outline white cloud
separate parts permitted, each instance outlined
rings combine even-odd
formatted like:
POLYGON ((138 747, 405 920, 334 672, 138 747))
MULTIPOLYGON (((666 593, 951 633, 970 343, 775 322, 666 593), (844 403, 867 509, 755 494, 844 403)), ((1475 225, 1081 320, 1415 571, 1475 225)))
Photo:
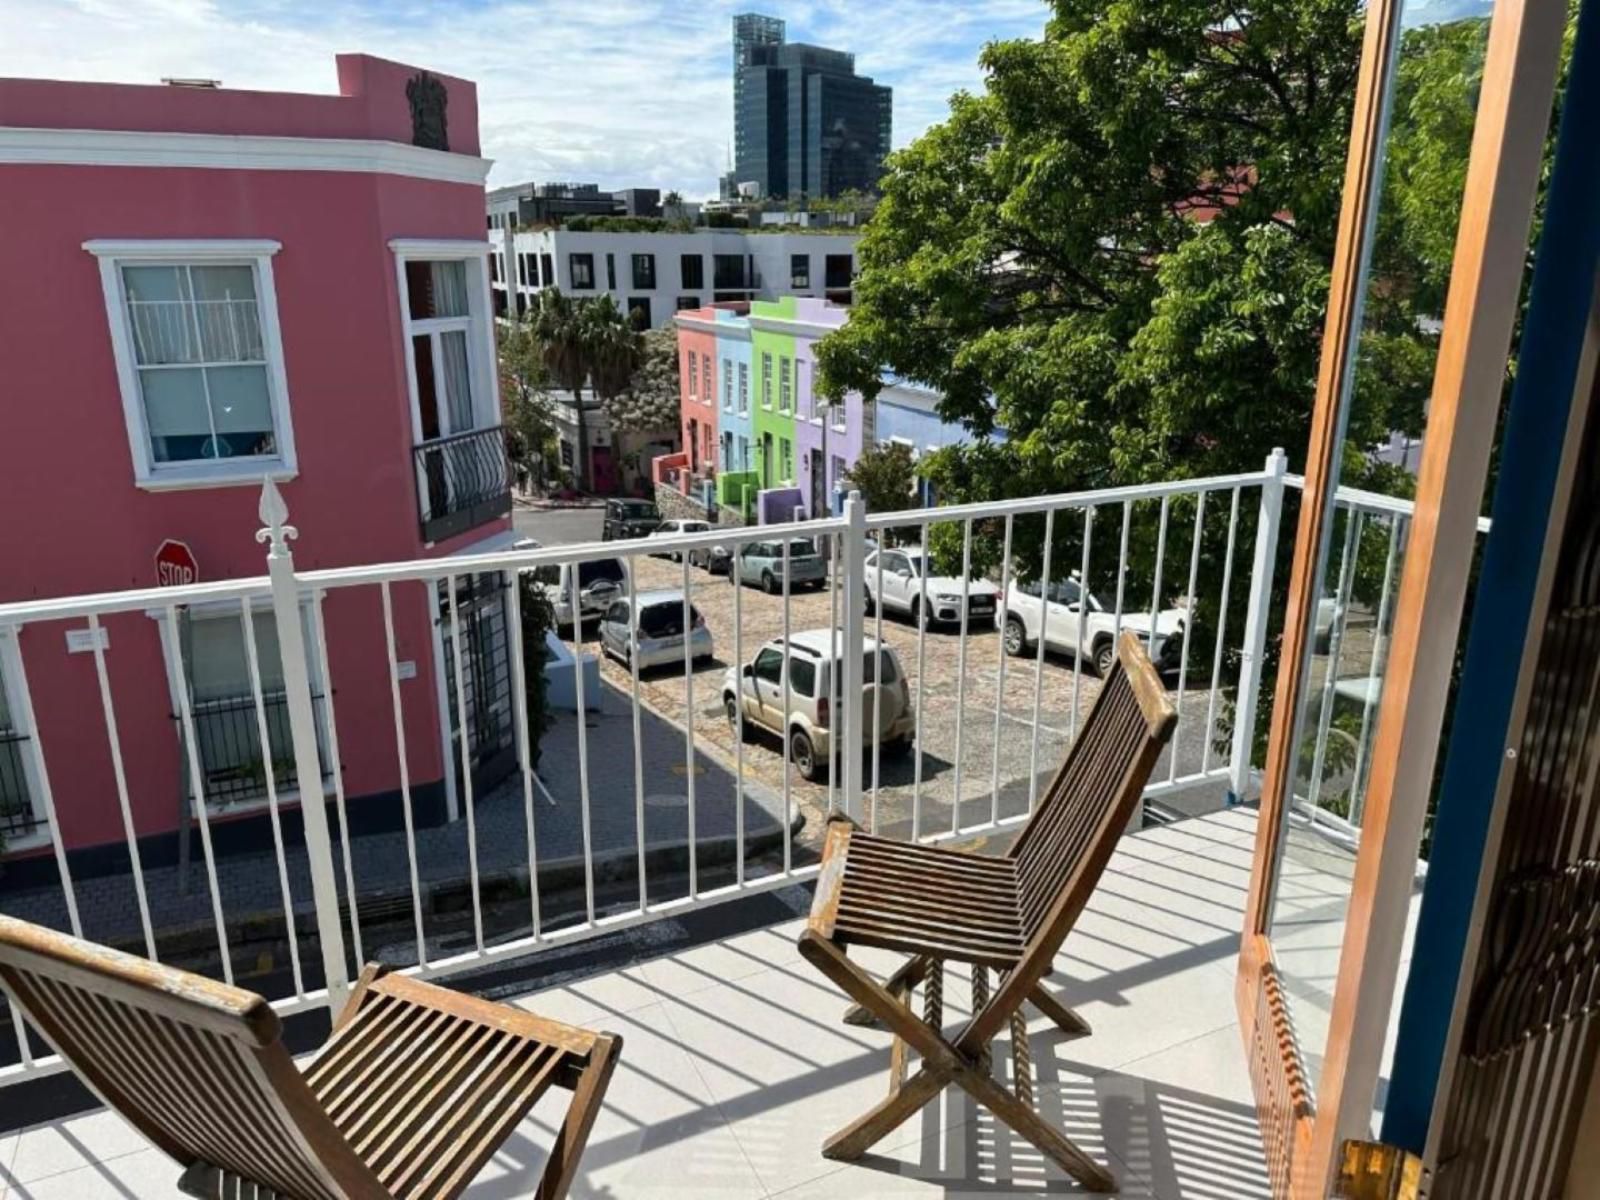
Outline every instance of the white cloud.
POLYGON ((895 143, 901 146, 941 115, 952 91, 981 86, 976 53, 991 38, 1038 34, 1047 12, 1040 0, 822 0, 806 5, 739 0, 493 0, 442 4, 411 0, 381 8, 281 0, 0 0, 0 75, 147 82, 166 76, 214 77, 230 87, 312 91, 333 90, 333 54, 357 49, 477 81, 484 152, 497 161, 491 183, 560 179, 594 180, 605 186, 659 186, 698 196, 711 193, 726 161, 731 133, 731 14, 754 9, 787 18, 790 38, 856 52, 857 70, 895 88, 895 143))

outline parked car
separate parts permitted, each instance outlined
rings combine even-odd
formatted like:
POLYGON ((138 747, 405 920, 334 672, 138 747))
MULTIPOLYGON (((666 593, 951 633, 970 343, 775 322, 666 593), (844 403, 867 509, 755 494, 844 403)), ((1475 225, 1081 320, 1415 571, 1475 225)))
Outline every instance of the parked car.
MULTIPOLYGON (((922 546, 910 546, 881 552, 881 572, 878 553, 870 553, 863 564, 867 611, 870 615, 880 602, 884 611, 904 614, 925 628, 935 622, 953 623, 961 619, 963 583, 958 577, 930 574, 923 578, 928 562, 922 546)), ((966 584, 969 623, 975 621, 987 623, 993 619, 998 599, 998 589, 987 580, 971 579, 966 584)))
MULTIPOLYGON (((1102 678, 1109 674, 1115 660, 1116 617, 1092 594, 1083 589, 1075 576, 1050 584, 1046 627, 1040 583, 1019 584, 1012 581, 1002 607, 995 614, 996 627, 1001 631, 1006 652, 1016 657, 1035 650, 1043 626, 1048 650, 1071 654, 1090 664, 1102 678), (1086 601, 1080 643, 1080 603, 1086 601)), ((1124 610, 1119 627, 1133 631, 1146 645, 1151 661, 1161 670, 1176 669, 1181 658, 1187 611, 1175 608, 1157 612, 1154 639, 1150 637, 1150 613, 1124 610)))
MULTIPOLYGON (((704 566, 711 574, 721 574, 728 570, 732 555, 724 545, 716 545, 708 548, 691 549, 688 553, 691 566, 704 566)), ((661 538, 683 534, 712 532, 715 528, 709 521, 698 519, 666 519, 646 537, 650 539, 661 538)), ((678 551, 661 551, 674 562, 682 562, 683 554, 678 551)))
POLYGON ((638 499, 611 499, 606 501, 602 540, 622 540, 646 536, 661 524, 661 518, 653 501, 638 499))
MULTIPOLYGON (((653 590, 637 596, 637 620, 633 616, 633 606, 627 596, 613 601, 601 619, 599 631, 602 650, 627 665, 636 654, 640 669, 670 664, 683 665, 685 656, 684 596, 681 591, 653 590)), ((692 605, 689 609, 689 657, 696 663, 709 659, 714 652, 711 632, 699 610, 692 605)))
MULTIPOLYGON (((621 559, 609 558, 577 563, 544 564, 532 570, 533 581, 543 588, 553 607, 557 629, 570 629, 573 625, 572 584, 574 565, 577 571, 579 619, 582 623, 598 619, 606 613, 613 602, 626 592, 628 584, 627 568, 621 559)), ((537 548, 537 544, 526 540, 518 543, 519 548, 537 548)))
MULTIPOLYGON (((736 737, 742 704, 745 739, 759 730, 787 738, 790 758, 804 779, 820 779, 839 749, 833 736, 837 716, 830 699, 836 691, 835 677, 842 679, 842 631, 819 629, 792 633, 788 640, 788 700, 784 702, 784 640, 775 638, 758 649, 750 661, 729 669, 723 681, 723 706, 736 737)), ((909 752, 917 732, 906 676, 893 647, 863 637, 863 742, 867 747, 879 742, 887 753, 909 752), (875 727, 872 720, 875 703, 878 717, 875 727)))
MULTIPOLYGON (((757 584, 771 595, 783 592, 784 568, 784 543, 780 538, 746 543, 736 551, 730 571, 730 580, 734 585, 757 584)), ((788 577, 791 587, 823 587, 827 580, 826 566, 815 543, 810 538, 789 538, 788 577)))

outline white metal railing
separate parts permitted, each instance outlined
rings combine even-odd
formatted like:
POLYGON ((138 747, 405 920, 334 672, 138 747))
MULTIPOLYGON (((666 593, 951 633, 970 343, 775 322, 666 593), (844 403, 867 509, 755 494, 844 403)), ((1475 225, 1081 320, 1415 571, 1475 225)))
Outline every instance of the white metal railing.
MULTIPOLYGON (((1324 592, 1319 599, 1313 640, 1304 669, 1311 674, 1292 740, 1297 749, 1292 787, 1294 816, 1352 845, 1358 842, 1370 769, 1370 751, 1386 673, 1388 642, 1414 508, 1412 501, 1342 486, 1335 494, 1334 536, 1324 592)), ((1303 491, 1303 477, 1290 475, 1284 482, 1303 491)), ((1491 519, 1480 517, 1477 532, 1487 534, 1491 519)))
MULTIPOLYGON (((127 700, 140 657, 121 663, 103 629, 134 614, 161 617, 172 630, 181 606, 270 606, 276 620, 305 850, 288 837, 290 803, 264 754, 271 863, 257 856, 265 895, 288 943, 289 977, 270 998, 282 1013, 343 1004, 355 965, 377 955, 423 977, 447 975, 804 879, 815 871, 819 815, 840 808, 883 835, 934 841, 1010 826, 1025 819, 1096 687, 1081 656, 1091 605, 1080 602, 1065 637, 1051 638, 1051 606, 1042 599, 1037 645, 1012 663, 997 628, 970 620, 977 551, 994 560, 1002 615, 1015 570, 1107 584, 1113 633, 1130 619, 1154 631, 1168 594, 1184 588, 1181 656, 1169 676, 1180 715, 1177 735, 1146 796, 1164 802, 1209 787, 1209 804, 1247 796, 1286 473, 1279 451, 1256 473, 874 515, 852 495, 840 517, 637 541, 586 543, 314 571, 296 570, 285 506, 270 483, 263 490, 259 540, 268 546, 265 577, 0 605, 0 626, 17 634, 15 695, 37 805, 48 828, 60 888, 19 894, 0 878, 0 909, 28 916, 48 909, 71 932, 92 937, 59 815, 62 806, 102 802, 78 790, 51 789, 77 769, 70 748, 52 759, 51 726, 35 720, 31 671, 59 650, 62 625, 87 632, 96 681, 80 711, 99 711, 138 921, 122 940, 159 959, 165 935, 180 927, 192 950, 197 915, 214 939, 216 972, 234 982, 241 861, 223 858, 217 815, 199 803, 176 832, 199 837, 205 896, 190 897, 140 855, 150 811, 146 747, 119 737, 118 696, 127 700), (792 743, 747 745, 744 705, 736 704, 732 730, 706 713, 721 673, 696 672, 692 637, 684 636, 682 677, 642 679, 637 653, 599 674, 604 703, 628 708, 623 744, 591 730, 581 622, 573 629, 576 720, 535 747, 527 724, 522 579, 556 576, 574 615, 597 593, 584 590, 582 565, 612 558, 628 565, 613 601, 666 587, 682 592, 682 629, 710 602, 735 673, 765 643, 811 624, 838 631, 846 648, 874 638, 900 655, 917 736, 913 761, 888 775, 880 736, 884 688, 865 691, 863 654, 847 653, 829 677, 829 736, 844 733, 840 769, 809 785, 795 771, 792 743), (879 602, 869 623, 870 547, 899 533, 960 548, 960 617, 953 633, 887 621, 879 602), (473 691, 500 666, 508 680, 515 770, 491 795, 475 787, 472 713, 485 701, 473 691), (782 545, 772 596, 709 581, 693 560, 758 542, 782 545), (502 659, 491 663, 458 604, 458 579, 490 576, 504 580, 502 659), (384 744, 392 733, 396 750, 374 799, 350 797, 339 747, 384 744), (356 807, 399 807, 382 855, 398 886, 363 884, 376 869, 349 820, 356 807), (807 601, 794 595, 792 538, 826 543, 826 595, 807 601), (663 833, 651 787, 681 773, 682 832, 663 833), (425 829, 417 810, 425 789, 443 789, 451 819, 425 829), (466 888, 459 927, 442 928, 434 897, 466 888), (1193 619, 1214 602, 1214 647, 1200 659, 1193 619), (534 760, 542 748, 543 773, 575 764, 575 780, 559 800, 534 760), (331 625, 324 608, 360 601, 363 620, 331 625), (539 829, 549 821, 573 849, 540 850, 539 829), (438 758, 419 765, 417 746, 437 746, 438 758), (433 681, 432 695, 405 686, 411 678, 433 681), (1217 732, 1231 705, 1232 737, 1217 732)), ((205 794, 189 694, 172 688, 182 735, 174 742, 193 795, 205 794)), ((244 645, 259 736, 267 740, 258 639, 246 619, 244 645)), ((0 1066, 0 1086, 60 1068, 24 1041, 15 1062, 0 1066)), ((186 678, 178 638, 164 640, 169 678, 186 678)), ((790 729, 789 656, 783 658, 779 728, 790 729)))

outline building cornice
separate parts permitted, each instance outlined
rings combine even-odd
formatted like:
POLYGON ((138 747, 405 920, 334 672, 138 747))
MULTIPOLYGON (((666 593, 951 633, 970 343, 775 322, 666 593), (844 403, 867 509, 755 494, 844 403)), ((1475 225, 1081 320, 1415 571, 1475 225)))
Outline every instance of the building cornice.
POLYGON ((385 141, 372 140, 193 133, 0 127, 0 165, 49 165, 303 171, 371 173, 482 186, 492 165, 492 160, 385 141))

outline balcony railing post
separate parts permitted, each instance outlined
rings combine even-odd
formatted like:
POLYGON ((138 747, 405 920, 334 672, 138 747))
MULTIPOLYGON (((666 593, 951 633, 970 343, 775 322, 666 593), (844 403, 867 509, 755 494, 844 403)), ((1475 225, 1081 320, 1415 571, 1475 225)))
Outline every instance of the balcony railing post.
POLYGON ((862 794, 863 742, 863 664, 864 614, 865 506, 859 491, 852 490, 844 502, 845 525, 839 563, 837 567, 844 623, 840 659, 843 665, 843 681, 839 693, 843 719, 841 731, 839 719, 835 717, 836 733, 842 733, 843 741, 837 752, 837 760, 843 767, 843 781, 840 802, 846 814, 859 822, 865 813, 862 794))
POLYGON ((298 536, 294 527, 287 525, 287 505, 270 478, 264 484, 258 513, 264 527, 257 532, 257 541, 268 544, 267 564, 282 667, 283 681, 295 759, 316 920, 331 1014, 337 1015, 345 1005, 349 987, 343 929, 322 778, 317 728, 300 612, 300 590, 288 541, 298 536))
POLYGON ((1254 731, 1263 671, 1263 664, 1287 467, 1285 452, 1279 447, 1268 456, 1262 485, 1236 701, 1230 769, 1229 804, 1244 803, 1251 780, 1254 731))

